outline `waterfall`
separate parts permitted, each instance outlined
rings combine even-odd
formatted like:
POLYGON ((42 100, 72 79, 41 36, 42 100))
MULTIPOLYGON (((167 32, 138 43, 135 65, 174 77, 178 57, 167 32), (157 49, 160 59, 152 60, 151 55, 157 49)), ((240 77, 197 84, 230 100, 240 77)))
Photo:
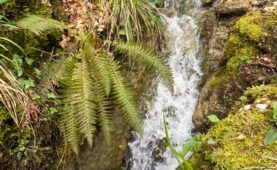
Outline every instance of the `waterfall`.
POLYGON ((184 141, 190 138, 193 127, 192 118, 195 109, 199 94, 198 87, 201 77, 201 68, 200 70, 201 59, 198 55, 200 46, 199 41, 198 27, 196 22, 198 17, 201 15, 201 4, 200 0, 185 0, 183 6, 177 0, 165 1, 165 9, 172 10, 177 14, 173 16, 167 16, 161 13, 161 17, 165 19, 165 26, 164 35, 166 43, 166 48, 165 50, 170 52, 168 59, 168 63, 172 70, 174 78, 174 92, 172 95, 162 83, 158 83, 156 95, 153 100, 153 104, 146 115, 143 126, 144 128, 143 137, 141 137, 133 131, 134 140, 129 143, 130 151, 131 154, 129 167, 133 170, 173 170, 178 167, 178 163, 168 148, 162 152, 160 146, 165 140, 165 135, 163 127, 163 114, 165 114, 168 124, 169 133, 173 146, 175 146, 177 150, 181 150, 184 141), (160 153, 159 159, 155 158, 157 153, 160 153), (180 9, 185 10, 182 13, 180 9))

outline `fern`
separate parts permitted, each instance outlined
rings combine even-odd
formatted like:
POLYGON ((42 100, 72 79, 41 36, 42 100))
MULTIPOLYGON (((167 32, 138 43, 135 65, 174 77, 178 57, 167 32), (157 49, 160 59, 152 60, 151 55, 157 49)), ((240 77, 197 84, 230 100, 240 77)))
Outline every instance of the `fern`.
POLYGON ((110 115, 109 116, 110 103, 107 98, 107 96, 109 96, 111 89, 111 80, 110 73, 106 67, 105 64, 105 59, 104 55, 101 55, 93 56, 93 47, 89 46, 85 48, 85 53, 86 57, 91 59, 90 62, 91 74, 95 82, 94 86, 94 90, 96 95, 95 102, 97 104, 98 112, 98 116, 97 121, 100 127, 100 129, 107 143, 109 144, 111 139, 112 125, 110 115))
POLYGON ((75 118, 75 114, 73 110, 73 102, 74 100, 72 86, 71 87, 72 77, 73 71, 75 67, 76 61, 73 57, 68 57, 65 61, 62 68, 63 72, 60 82, 63 87, 62 91, 61 91, 63 95, 62 96, 63 110, 61 114, 61 126, 63 131, 65 142, 69 144, 75 153, 78 154, 79 150, 80 139, 81 139, 78 129, 78 125, 76 122, 75 118))
POLYGON ((44 32, 48 30, 50 30, 57 29, 62 30, 67 27, 63 24, 64 23, 52 19, 44 18, 34 15, 30 15, 20 20, 16 23, 16 25, 24 29, 26 29, 33 33, 37 35, 41 35, 44 32))
POLYGON ((105 68, 106 61, 107 59, 105 55, 103 54, 95 54, 95 53, 92 46, 88 45, 84 48, 84 51, 86 58, 90 59, 91 72, 94 74, 94 77, 97 77, 100 84, 101 82, 102 86, 105 90, 107 97, 110 93, 111 89, 111 79, 109 70, 105 68))
POLYGON ((121 107, 124 113, 124 117, 131 127, 133 127, 136 131, 141 132, 142 130, 141 115, 137 105, 135 104, 131 90, 128 88, 126 84, 127 84, 125 79, 118 70, 120 69, 119 63, 114 60, 110 60, 109 64, 112 73, 113 91, 113 95, 115 100, 121 107))
POLYGON ((96 128, 96 106, 93 101, 95 96, 93 89, 93 83, 90 77, 90 73, 88 63, 85 58, 82 58, 81 62, 74 62, 74 60, 67 62, 67 67, 64 67, 69 71, 65 73, 65 77, 61 80, 64 88, 62 98, 63 106, 62 119, 62 123, 64 127, 65 138, 71 145, 75 153, 78 153, 78 147, 82 138, 85 138, 88 142, 91 147, 93 142, 93 138, 96 128))
POLYGON ((95 131, 96 117, 95 105, 92 101, 94 100, 94 93, 92 90, 93 85, 89 74, 89 69, 87 61, 83 58, 82 61, 83 62, 75 64, 77 65, 73 72, 72 79, 72 89, 74 94, 73 96, 75 101, 73 101, 74 107, 74 112, 76 113, 76 117, 78 124, 80 124, 79 128, 80 132, 84 135, 88 142, 91 147, 92 145, 93 135, 95 131))
POLYGON ((69 87, 64 93, 63 99, 64 97, 63 103, 64 105, 61 120, 61 126, 63 131, 65 142, 70 144, 71 147, 76 154, 78 154, 79 150, 79 145, 81 140, 81 136, 78 129, 78 125, 76 122, 73 103, 74 99, 72 90, 69 87))
POLYGON ((116 51, 120 52, 120 53, 124 54, 131 59, 147 66, 153 70, 156 70, 162 79, 165 85, 169 88, 172 93, 173 90, 173 83, 174 83, 172 75, 170 68, 162 58, 155 54, 155 52, 151 49, 146 48, 141 45, 134 43, 128 43, 116 42, 118 43, 114 43, 116 51))
POLYGON ((99 83, 95 85, 96 88, 94 89, 98 92, 97 94, 97 98, 98 114, 98 118, 97 118, 99 126, 100 126, 100 130, 102 133, 107 143, 110 144, 111 139, 111 135, 113 127, 112 122, 110 116, 110 111, 111 106, 109 101, 105 95, 105 91, 103 89, 101 84, 99 83))
MULTIPOLYGON (((73 58, 66 62, 68 66, 63 79, 61 80, 63 88, 65 89, 63 93, 63 104, 64 110, 62 118, 62 122, 64 127, 65 138, 75 152, 78 153, 79 142, 86 138, 88 142, 92 146, 92 140, 95 133, 98 127, 109 144, 113 130, 113 123, 111 119, 111 114, 110 110, 114 109, 114 103, 122 110, 124 119, 132 128, 139 132, 142 132, 142 125, 141 114, 134 99, 134 95, 129 87, 125 77, 122 74, 120 70, 120 63, 109 53, 102 50, 96 50, 89 40, 82 43, 82 49, 80 55, 73 58)), ((147 66, 153 70, 157 70, 160 76, 168 87, 173 88, 172 86, 173 78, 172 80, 170 69, 160 57, 156 55, 154 51, 148 49, 136 44, 126 43, 114 43, 115 50, 120 53, 126 54, 129 58, 147 66)))

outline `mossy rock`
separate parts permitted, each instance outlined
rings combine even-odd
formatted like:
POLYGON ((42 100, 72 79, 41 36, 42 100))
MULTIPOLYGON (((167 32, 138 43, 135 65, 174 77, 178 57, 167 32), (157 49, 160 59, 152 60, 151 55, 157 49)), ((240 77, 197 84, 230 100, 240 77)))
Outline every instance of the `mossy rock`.
POLYGON ((228 38, 225 48, 226 53, 225 54, 226 65, 223 68, 219 73, 216 79, 209 83, 211 87, 212 87, 221 85, 232 79, 233 79, 239 76, 239 69, 242 65, 246 64, 250 64, 258 55, 262 54, 265 48, 271 49, 272 43, 269 45, 265 45, 265 40, 268 35, 271 35, 271 42, 277 40, 269 30, 276 30, 272 28, 275 23, 276 19, 274 14, 264 14, 259 11, 251 11, 244 16, 239 19, 231 29, 228 38), (268 47, 262 48, 263 44, 268 47))
POLYGON ((258 42, 264 37, 265 33, 265 31, 263 27, 262 27, 264 22, 264 18, 261 14, 261 13, 256 11, 254 12, 250 12, 246 15, 240 18, 240 20, 235 23, 234 29, 238 31, 239 33, 248 38, 249 38, 249 40, 258 42))
POLYGON ((207 134, 202 137, 203 146, 201 154, 196 154, 190 161, 199 169, 205 169, 212 166, 214 167, 209 169, 226 169, 231 170, 254 167, 258 167, 271 168, 276 167, 276 160, 269 158, 275 158, 277 153, 277 146, 265 146, 263 143, 266 133, 271 129, 275 128, 273 123, 269 121, 272 119, 272 109, 269 107, 271 102, 277 99, 277 85, 264 85, 248 89, 235 106, 229 116, 213 126, 208 132, 207 134), (262 111, 256 106, 261 103, 266 103, 268 107, 262 111), (241 107, 249 103, 251 106, 245 109, 241 108, 241 107), (198 165, 202 162, 204 165, 198 165))

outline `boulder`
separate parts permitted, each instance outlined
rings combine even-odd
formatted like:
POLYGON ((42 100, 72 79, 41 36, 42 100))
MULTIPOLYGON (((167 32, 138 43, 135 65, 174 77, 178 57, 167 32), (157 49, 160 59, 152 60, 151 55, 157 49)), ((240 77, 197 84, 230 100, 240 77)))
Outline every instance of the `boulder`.
POLYGON ((235 102, 243 93, 243 92, 246 88, 247 87, 241 79, 236 79, 229 81, 226 83, 222 85, 213 87, 209 83, 217 79, 217 76, 218 73, 214 73, 211 77, 202 88, 197 106, 193 116, 193 120, 194 124, 198 130, 205 133, 210 126, 212 124, 207 120, 207 116, 213 114, 217 115, 219 118, 223 118, 227 116, 227 114, 231 107, 235 102))
POLYGON ((130 128, 123 119, 122 113, 117 109, 112 115, 111 113, 111 118, 113 121, 114 131, 111 135, 111 141, 110 146, 106 143, 102 134, 98 134, 95 138, 93 148, 91 149, 88 147, 84 148, 80 153, 78 160, 75 163, 75 169, 84 170, 101 170, 120 169, 124 158, 128 151, 128 143, 130 135, 130 128))
POLYGON ((220 0, 216 8, 216 12, 219 16, 222 15, 240 15, 244 14, 248 11, 251 6, 249 0, 220 0))

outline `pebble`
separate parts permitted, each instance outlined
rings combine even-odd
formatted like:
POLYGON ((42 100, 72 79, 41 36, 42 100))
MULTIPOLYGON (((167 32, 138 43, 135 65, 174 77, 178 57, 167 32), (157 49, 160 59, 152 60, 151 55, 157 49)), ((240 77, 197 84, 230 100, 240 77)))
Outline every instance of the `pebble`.
POLYGON ((269 105, 267 104, 256 104, 256 108, 260 109, 258 110, 262 112, 263 112, 267 109, 269 105))
POLYGON ((251 105, 247 104, 249 105, 245 105, 243 108, 243 110, 249 110, 251 107, 251 105))

